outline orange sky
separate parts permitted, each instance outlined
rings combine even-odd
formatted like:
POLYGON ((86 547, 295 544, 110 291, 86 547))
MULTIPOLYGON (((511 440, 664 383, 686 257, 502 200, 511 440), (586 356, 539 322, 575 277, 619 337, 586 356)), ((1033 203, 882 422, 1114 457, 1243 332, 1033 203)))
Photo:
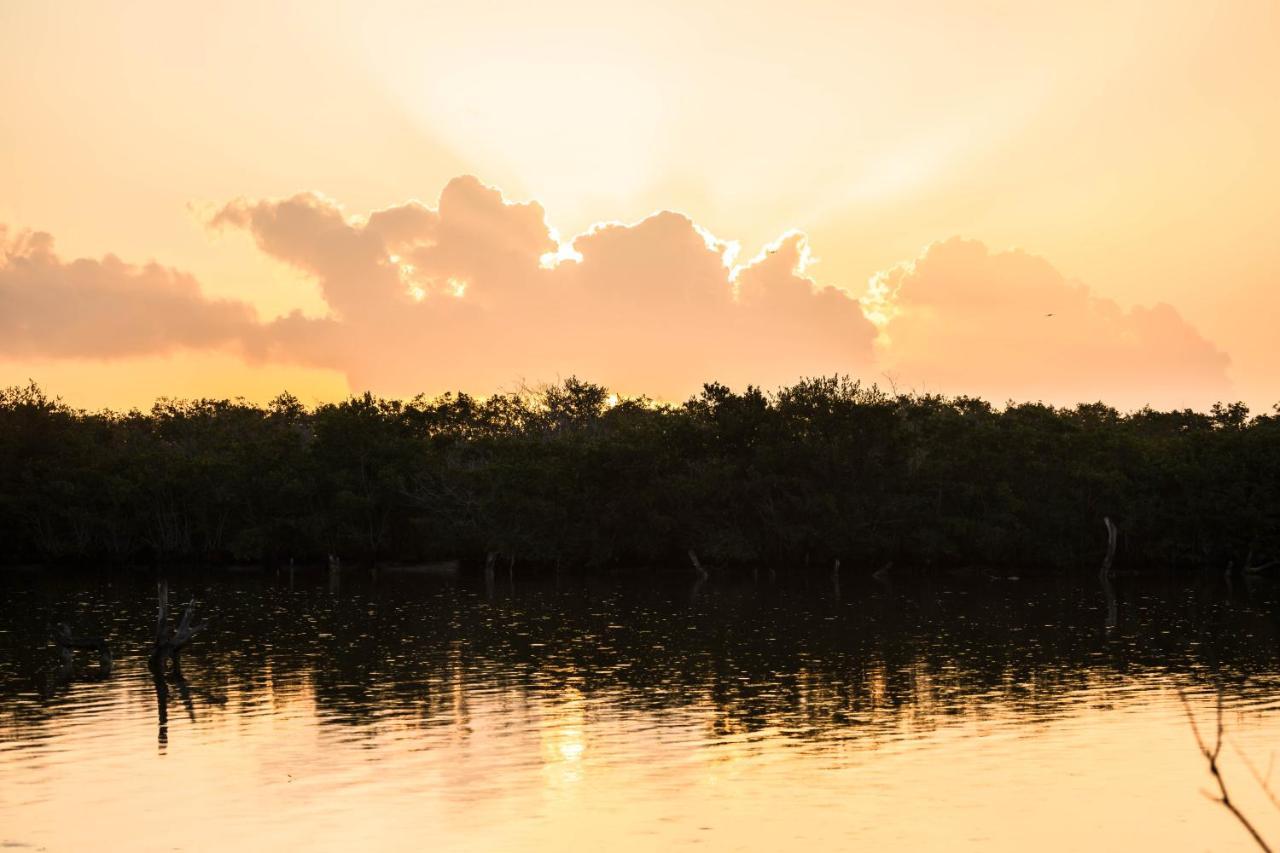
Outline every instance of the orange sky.
POLYGON ((847 373, 904 388, 1067 402, 1102 397, 1120 404, 1199 405, 1236 397, 1262 408, 1278 401, 1280 286, 1280 5, 1270 1, 1036 4, 1002 2, 578 3, 113 4, 0 2, 0 386, 36 379, 77 406, 142 406, 158 395, 271 395, 285 386, 311 401, 365 388, 396 395, 458 387, 484 392, 576 373, 627 392, 681 398, 705 378, 776 385, 803 373, 847 373))

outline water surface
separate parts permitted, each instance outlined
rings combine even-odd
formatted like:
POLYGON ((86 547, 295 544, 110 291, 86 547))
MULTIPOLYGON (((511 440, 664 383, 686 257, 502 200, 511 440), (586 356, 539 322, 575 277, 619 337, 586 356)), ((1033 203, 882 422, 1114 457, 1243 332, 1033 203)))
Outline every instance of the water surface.
POLYGON ((1242 757, 1265 775, 1280 737, 1280 594, 1266 581, 1228 583, 1221 577, 1130 578, 1115 582, 1113 605, 1095 578, 1020 580, 979 576, 898 577, 885 584, 857 577, 719 580, 695 585, 682 576, 509 580, 500 572, 495 584, 422 575, 349 571, 339 579, 301 572, 169 576, 175 601, 194 596, 213 623, 183 657, 187 681, 158 690, 144 662, 155 616, 154 577, 6 572, 0 579, 0 843, 35 849, 500 849, 655 850, 694 845, 717 849, 1249 850, 1251 840, 1205 792, 1212 785, 1187 720, 1183 694, 1211 737, 1218 692, 1225 705, 1223 765, 1232 795, 1279 841, 1280 811, 1267 802, 1242 757), (66 620, 80 632, 108 634, 117 653, 115 671, 103 678, 90 654, 80 652, 69 676, 46 640, 45 623, 66 620))

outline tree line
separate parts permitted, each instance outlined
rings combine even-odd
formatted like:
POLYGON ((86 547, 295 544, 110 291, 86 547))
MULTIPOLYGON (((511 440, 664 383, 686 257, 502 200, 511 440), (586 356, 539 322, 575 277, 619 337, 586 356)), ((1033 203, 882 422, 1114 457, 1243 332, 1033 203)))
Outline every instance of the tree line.
POLYGON ((1211 411, 1120 411, 1100 403, 1061 408, 1033 402, 995 407, 979 398, 890 393, 843 377, 807 379, 769 394, 752 386, 739 393, 714 382, 682 404, 616 398, 601 386, 574 379, 536 391, 479 398, 460 393, 402 401, 365 394, 309 408, 287 393, 262 407, 240 400, 160 400, 147 412, 83 412, 50 397, 34 384, 0 390, 0 563, 306 563, 334 554, 348 562, 484 559, 494 553, 534 566, 573 570, 686 564, 690 549, 711 566, 830 567, 837 558, 846 566, 1095 568, 1106 546, 1102 518, 1112 518, 1121 530, 1118 567, 1257 568, 1280 556, 1280 411, 1253 417, 1242 403, 1215 405, 1211 411))

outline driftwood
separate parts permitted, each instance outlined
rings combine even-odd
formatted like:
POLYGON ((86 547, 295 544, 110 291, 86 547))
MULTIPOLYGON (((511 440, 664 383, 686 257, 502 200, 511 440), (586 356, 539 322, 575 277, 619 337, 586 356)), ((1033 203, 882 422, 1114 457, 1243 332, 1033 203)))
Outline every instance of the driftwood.
POLYGON ((158 613, 154 645, 149 658, 149 667, 152 673, 159 677, 164 675, 166 659, 171 662, 173 675, 178 678, 182 678, 179 657, 181 651, 193 638, 207 627, 208 622, 193 625, 194 597, 186 606, 177 626, 171 630, 168 623, 168 613, 169 607, 167 582, 162 581, 158 586, 158 613))
POLYGON ((113 657, 110 647, 105 638, 93 636, 74 635, 67 623, 59 623, 50 629, 51 638, 59 648, 64 668, 68 668, 73 664, 73 650, 90 650, 98 652, 98 659, 101 670, 104 674, 109 674, 113 664, 113 657))

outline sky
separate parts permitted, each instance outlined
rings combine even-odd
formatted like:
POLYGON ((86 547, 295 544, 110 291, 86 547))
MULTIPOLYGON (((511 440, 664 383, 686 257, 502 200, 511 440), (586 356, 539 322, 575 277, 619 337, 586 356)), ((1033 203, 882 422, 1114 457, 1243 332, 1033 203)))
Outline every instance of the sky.
POLYGON ((380 394, 506 391, 576 375, 627 393, 679 401, 710 380, 773 388, 804 375, 844 374, 905 390, 1068 404, 1101 399, 1119 406, 1199 407, 1234 398, 1263 410, 1278 402, 1280 278, 1280 4, 1267 0, 1143 3, 895 2, 403 3, 0 2, 0 387, 34 380, 76 407, 146 407, 156 396, 269 398, 286 389, 311 403, 369 389, 380 394))

